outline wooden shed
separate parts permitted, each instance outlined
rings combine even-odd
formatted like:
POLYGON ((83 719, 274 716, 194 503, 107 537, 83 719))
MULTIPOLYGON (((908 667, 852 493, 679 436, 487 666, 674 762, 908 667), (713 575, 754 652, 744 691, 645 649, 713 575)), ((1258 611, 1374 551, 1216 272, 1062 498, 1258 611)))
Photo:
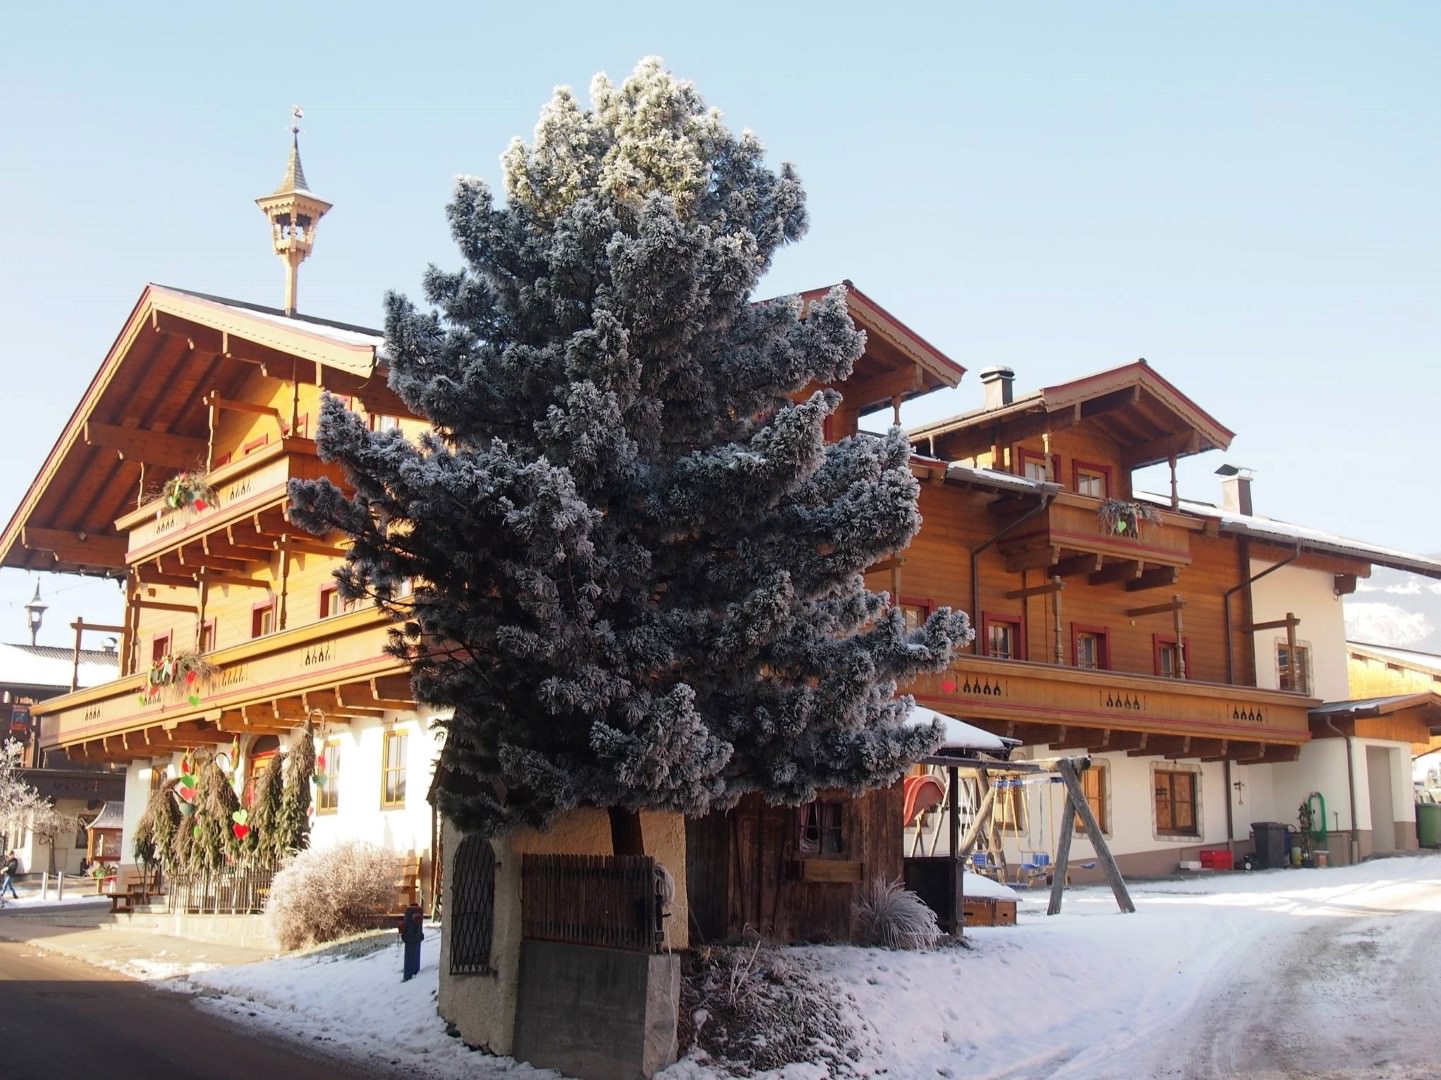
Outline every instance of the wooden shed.
POLYGON ((687 821, 687 888, 695 942, 736 940, 748 926, 769 939, 779 941, 849 941, 855 936, 855 910, 865 884, 876 877, 890 882, 902 878, 902 788, 900 784, 856 797, 844 791, 823 791, 816 800, 799 807, 771 806, 759 795, 746 796, 733 810, 687 821))

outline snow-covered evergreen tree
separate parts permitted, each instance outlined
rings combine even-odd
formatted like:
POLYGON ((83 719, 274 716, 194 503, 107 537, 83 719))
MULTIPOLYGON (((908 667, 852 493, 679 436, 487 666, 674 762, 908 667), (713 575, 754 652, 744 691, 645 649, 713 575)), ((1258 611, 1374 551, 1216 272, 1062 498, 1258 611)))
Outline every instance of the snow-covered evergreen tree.
POLYGON ((346 597, 370 596, 401 618, 391 646, 411 662, 417 697, 453 709, 440 757, 439 803, 462 828, 492 832, 520 823, 541 826, 579 804, 611 809, 617 850, 637 850, 636 810, 659 807, 697 816, 751 792, 797 804, 825 786, 858 790, 892 781, 938 741, 938 731, 903 726, 909 703, 894 697, 897 680, 942 668, 971 631, 964 615, 941 610, 915 631, 861 580, 864 568, 905 546, 918 527, 917 488, 900 431, 825 444, 822 429, 863 346, 840 289, 803 312, 795 298, 756 303, 751 295, 779 247, 806 230, 803 189, 789 165, 771 172, 753 135, 733 135, 693 89, 650 59, 619 87, 597 76, 588 111, 562 88, 543 112, 530 147, 516 141, 504 155, 504 202, 477 179, 460 180, 448 217, 466 267, 426 274, 427 312, 390 295, 386 323, 391 386, 434 429, 412 442, 398 431, 374 432, 333 398, 322 407, 320 453, 343 465, 357 492, 350 500, 326 482, 292 484, 293 516, 317 533, 340 529, 355 540, 339 583, 346 597))

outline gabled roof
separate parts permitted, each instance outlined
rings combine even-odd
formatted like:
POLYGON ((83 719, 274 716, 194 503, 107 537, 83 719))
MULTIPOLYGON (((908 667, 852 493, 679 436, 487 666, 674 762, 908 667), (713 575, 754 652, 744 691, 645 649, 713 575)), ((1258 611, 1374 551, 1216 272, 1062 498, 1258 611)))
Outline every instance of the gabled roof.
POLYGON ((1122 447, 1125 467, 1133 469, 1181 456, 1227 447, 1235 435, 1144 362, 1143 360, 1017 396, 1010 403, 980 409, 910 429, 911 442, 931 453, 954 460, 980 454, 998 443, 1011 443, 1084 423, 1092 424, 1122 447))
POLYGON ((203 398, 209 390, 232 396, 258 366, 283 379, 323 380, 336 391, 386 403, 380 412, 407 412, 386 385, 381 371, 383 335, 378 331, 155 284, 146 287, 31 485, 0 536, 0 565, 39 570, 114 573, 123 566, 123 540, 114 529, 116 519, 135 506, 142 459, 148 462, 147 482, 196 465, 208 433, 209 413, 203 398))
POLYGON ((1404 713, 1410 713, 1433 734, 1441 733, 1441 695, 1430 692, 1415 693, 1326 703, 1311 709, 1308 714, 1314 721, 1367 719, 1404 713))
MULTIPOLYGON (((866 350, 851 376, 841 388, 847 407, 863 412, 889 404, 895 398, 906 400, 940 389, 957 386, 966 370, 904 324, 847 279, 840 284, 846 289, 848 310, 854 323, 867 334, 866 350)), ((834 286, 826 286, 799 293, 804 308, 829 293, 834 286)))

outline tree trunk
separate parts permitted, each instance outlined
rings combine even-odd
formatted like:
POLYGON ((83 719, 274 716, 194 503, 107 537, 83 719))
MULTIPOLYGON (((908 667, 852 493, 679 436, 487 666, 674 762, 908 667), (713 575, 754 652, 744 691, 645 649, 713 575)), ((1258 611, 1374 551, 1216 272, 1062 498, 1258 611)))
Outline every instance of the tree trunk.
POLYGON ((638 812, 628 810, 622 807, 613 806, 608 808, 608 812, 611 830, 613 855, 645 855, 641 822, 638 812))

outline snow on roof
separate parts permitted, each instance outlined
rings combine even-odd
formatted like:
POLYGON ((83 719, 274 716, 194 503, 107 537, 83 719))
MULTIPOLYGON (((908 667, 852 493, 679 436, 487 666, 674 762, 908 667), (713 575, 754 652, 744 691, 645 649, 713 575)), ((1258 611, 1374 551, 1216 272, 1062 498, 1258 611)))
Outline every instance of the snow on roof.
MULTIPOLYGON (((0 685, 69 689, 74 669, 74 650, 65 647, 0 644, 0 685)), ((118 674, 118 653, 101 650, 81 650, 77 684, 81 687, 95 686, 116 679, 118 674)))
POLYGON ((950 462, 946 468, 946 480, 963 483, 977 483, 998 489, 1038 494, 1059 491, 1059 486, 1054 483, 1036 480, 1010 473, 987 468, 966 465, 960 462, 950 462))
POLYGON ((916 726, 928 725, 939 720, 943 728, 943 740, 940 748, 952 750, 968 750, 1002 752, 1007 748, 1007 742, 1000 737, 970 724, 921 705, 914 705, 906 720, 907 725, 916 726))
MULTIPOLYGON (((1375 564, 1441 578, 1441 561, 1436 560, 1260 515, 1247 515, 1226 511, 1210 503, 1181 499, 1180 511, 1219 522, 1221 532, 1247 536, 1287 546, 1300 546, 1310 550, 1362 558, 1375 564)), ((1137 498, 1169 508, 1171 500, 1155 493, 1137 492, 1137 498)))
POLYGON ((1414 692, 1404 694, 1330 702, 1325 703, 1308 711, 1310 716, 1343 716, 1362 717, 1383 715, 1411 706, 1429 706, 1441 702, 1441 696, 1427 692, 1414 692))
POLYGON ((122 829, 124 822, 124 801, 107 801, 103 806, 98 815, 86 826, 90 829, 122 829))
POLYGON ((1364 653, 1379 659, 1388 660, 1441 675, 1441 655, 1400 648, 1353 641, 1347 641, 1347 649, 1364 653))
POLYGON ((203 300, 215 305, 292 330, 323 338, 342 345, 369 347, 380 350, 384 343, 384 333, 379 330, 298 313, 289 315, 278 309, 231 298, 173 286, 158 285, 157 288, 203 300))

